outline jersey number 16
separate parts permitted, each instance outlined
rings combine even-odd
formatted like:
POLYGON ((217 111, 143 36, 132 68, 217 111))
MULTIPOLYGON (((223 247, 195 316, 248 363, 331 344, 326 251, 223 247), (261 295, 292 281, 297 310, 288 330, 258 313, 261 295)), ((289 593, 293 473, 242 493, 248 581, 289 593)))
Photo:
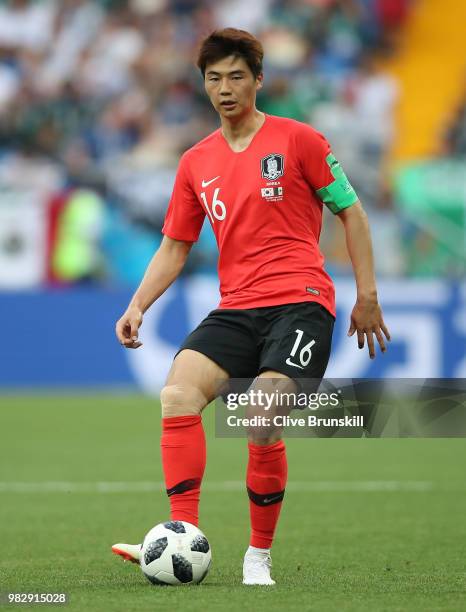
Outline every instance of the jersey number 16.
POLYGON ((216 188, 213 195, 212 203, 210 207, 207 201, 206 192, 201 192, 200 196, 205 206, 207 212, 212 223, 214 223, 214 218, 220 221, 224 220, 226 216, 226 209, 225 205, 222 201, 218 199, 220 188, 216 188))

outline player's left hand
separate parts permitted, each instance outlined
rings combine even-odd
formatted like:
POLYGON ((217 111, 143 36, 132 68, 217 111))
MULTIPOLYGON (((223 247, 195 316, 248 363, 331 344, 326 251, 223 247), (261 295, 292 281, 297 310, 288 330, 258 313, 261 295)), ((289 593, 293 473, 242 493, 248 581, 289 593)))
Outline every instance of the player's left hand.
POLYGON ((390 342, 390 334, 384 322, 382 312, 377 300, 360 300, 358 299, 352 311, 350 318, 350 326, 348 332, 348 336, 352 336, 357 331, 358 343, 359 350, 364 348, 366 338, 370 358, 375 359, 374 333, 379 344, 382 353, 386 352, 386 347, 383 335, 390 342))

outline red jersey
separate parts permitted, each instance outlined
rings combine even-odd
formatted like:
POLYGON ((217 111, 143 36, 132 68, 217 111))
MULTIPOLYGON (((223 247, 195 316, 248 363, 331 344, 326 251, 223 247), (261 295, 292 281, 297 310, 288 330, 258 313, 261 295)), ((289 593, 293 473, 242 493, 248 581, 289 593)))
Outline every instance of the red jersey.
POLYGON ((331 152, 328 142, 310 126, 290 119, 266 115, 265 121, 245 151, 234 152, 219 129, 188 150, 181 158, 162 233, 174 239, 193 242, 197 240, 205 217, 209 219, 215 235, 219 251, 218 269, 221 299, 219 308, 244 309, 310 301, 319 302, 335 316, 334 285, 324 269, 324 259, 318 245, 322 221, 323 201, 335 213, 357 201, 357 197, 331 152))

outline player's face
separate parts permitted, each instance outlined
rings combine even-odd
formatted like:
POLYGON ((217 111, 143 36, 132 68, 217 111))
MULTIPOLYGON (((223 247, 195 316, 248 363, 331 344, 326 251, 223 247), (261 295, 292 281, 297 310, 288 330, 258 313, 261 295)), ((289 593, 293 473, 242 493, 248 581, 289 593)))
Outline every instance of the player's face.
POLYGON ((255 107, 256 93, 262 86, 262 75, 255 78, 244 59, 233 56, 229 56, 217 62, 207 65, 205 73, 205 89, 214 107, 222 118, 237 119, 251 112, 255 107))

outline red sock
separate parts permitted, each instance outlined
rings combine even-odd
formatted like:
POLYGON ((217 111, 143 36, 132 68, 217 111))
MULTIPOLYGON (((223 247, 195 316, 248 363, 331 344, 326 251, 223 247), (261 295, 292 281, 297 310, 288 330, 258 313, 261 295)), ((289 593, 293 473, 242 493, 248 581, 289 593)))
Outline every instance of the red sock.
POLYGON ((161 454, 167 493, 169 497, 171 512, 171 520, 186 521, 198 526, 200 490, 201 483, 206 463, 206 444, 201 415, 188 416, 162 418, 161 454))
POLYGON ((284 442, 281 440, 270 445, 262 446, 248 443, 249 455, 246 484, 249 498, 251 529, 250 545, 259 548, 270 548, 273 540, 275 530, 278 520, 285 491, 287 476, 287 469, 286 448, 284 442))

